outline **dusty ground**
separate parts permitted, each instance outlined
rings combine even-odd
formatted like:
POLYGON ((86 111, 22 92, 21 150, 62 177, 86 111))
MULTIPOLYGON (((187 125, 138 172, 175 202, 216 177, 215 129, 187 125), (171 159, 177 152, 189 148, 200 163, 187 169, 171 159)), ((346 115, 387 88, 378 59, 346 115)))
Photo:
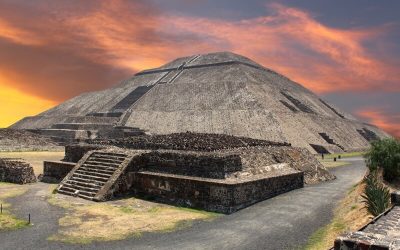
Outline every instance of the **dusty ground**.
POLYGON ((54 194, 49 196, 48 202, 54 205, 62 207, 66 210, 65 216, 59 219, 59 228, 57 233, 50 236, 48 240, 59 241, 69 243, 75 243, 86 244, 95 241, 105 241, 120 240, 132 236, 139 236, 143 233, 148 232, 169 232, 190 225, 193 220, 211 220, 219 216, 218 214, 191 209, 187 209, 166 205, 133 198, 129 198, 101 203, 97 203, 78 198, 58 194, 54 194))
POLYGON ((37 152, 33 151, 35 152, 0 152, 0 158, 21 158, 25 160, 31 164, 33 166, 34 170, 36 176, 43 173, 43 161, 47 160, 52 161, 56 161, 60 160, 65 157, 64 156, 64 151, 54 151, 56 152, 49 151, 37 152))
MULTIPOLYGON (((309 236, 313 234, 316 230, 331 222, 333 215, 332 210, 345 195, 348 189, 360 181, 366 170, 363 160, 359 159, 345 159, 351 162, 351 166, 338 167, 331 170, 338 178, 335 180, 314 185, 309 185, 302 189, 298 189, 256 204, 231 215, 221 216, 211 221, 197 220, 189 227, 171 232, 158 231, 151 233, 143 233, 141 237, 128 237, 122 240, 102 241, 95 241, 90 244, 71 244, 73 241, 63 242, 48 239, 63 232, 66 225, 59 225, 61 219, 71 215, 73 219, 92 220, 90 216, 86 216, 86 210, 73 209, 71 210, 49 204, 50 193, 55 186, 42 183, 31 185, 28 191, 23 195, 7 200, 14 207, 13 211, 22 218, 28 213, 33 213, 33 226, 18 230, 2 232, 0 236, 1 247, 5 249, 160 249, 263 249, 267 246, 271 249, 293 249, 306 243, 309 236)), ((77 208, 84 202, 80 199, 74 199, 77 208)), ((114 226, 113 224, 107 224, 111 231, 114 226)), ((100 218, 106 210, 96 215, 100 218)), ((179 222, 175 229, 180 228, 179 222)), ((66 221, 61 220, 61 224, 66 221)))
POLYGON ((27 220, 19 219, 11 212, 11 204, 5 202, 5 199, 18 196, 24 194, 27 190, 29 186, 25 186, 14 184, 4 183, 0 182, 0 203, 2 207, 2 210, 0 214, 0 232, 4 230, 8 230, 19 229, 28 226, 27 220))
POLYGON ((340 234, 351 231, 356 231, 364 225, 368 223, 372 218, 368 213, 363 202, 361 195, 365 187, 364 183, 360 182, 352 187, 347 193, 345 198, 340 201, 339 205, 335 208, 334 213, 334 217, 330 223, 316 231, 310 238, 308 243, 304 249, 311 250, 325 249, 329 249, 332 245, 334 241, 340 234))

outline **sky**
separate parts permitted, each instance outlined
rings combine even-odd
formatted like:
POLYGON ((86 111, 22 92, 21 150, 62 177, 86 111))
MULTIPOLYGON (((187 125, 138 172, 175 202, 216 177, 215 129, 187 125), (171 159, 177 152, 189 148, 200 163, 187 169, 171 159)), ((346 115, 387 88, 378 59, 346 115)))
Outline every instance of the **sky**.
POLYGON ((231 51, 245 56, 296 81, 335 105, 365 121, 376 125, 395 136, 400 137, 400 17, 400 1, 346 0, 285 0, 279 1, 257 0, 113 0, 34 0, 0 0, 0 127, 7 127, 23 117, 37 114, 81 93, 108 88, 142 70, 157 67, 178 57, 220 51, 231 51))

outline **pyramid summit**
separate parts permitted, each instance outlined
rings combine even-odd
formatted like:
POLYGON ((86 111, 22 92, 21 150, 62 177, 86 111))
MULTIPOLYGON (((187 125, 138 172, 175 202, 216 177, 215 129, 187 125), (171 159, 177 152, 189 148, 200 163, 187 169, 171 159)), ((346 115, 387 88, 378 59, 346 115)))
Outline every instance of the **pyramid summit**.
POLYGON ((140 72, 116 86, 105 90, 82 94, 36 116, 24 118, 10 127, 17 129, 26 129, 53 137, 60 140, 71 141, 123 136, 139 134, 145 131, 152 134, 164 134, 186 132, 228 134, 272 141, 290 143, 294 146, 305 148, 314 153, 328 153, 363 150, 369 146, 370 141, 390 136, 376 127, 361 122, 349 114, 328 103, 309 90, 285 77, 243 56, 228 52, 219 52, 179 58, 160 67, 140 72))

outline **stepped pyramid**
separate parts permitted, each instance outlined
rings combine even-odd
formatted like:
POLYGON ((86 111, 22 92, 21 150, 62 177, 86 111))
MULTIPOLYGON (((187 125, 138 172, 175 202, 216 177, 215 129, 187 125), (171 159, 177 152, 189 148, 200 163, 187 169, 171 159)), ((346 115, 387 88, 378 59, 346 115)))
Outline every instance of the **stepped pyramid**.
POLYGON ((142 71, 112 88, 101 91, 82 94, 36 116, 24 118, 11 127, 18 129, 28 129, 60 139, 82 140, 103 137, 115 137, 139 134, 145 131, 155 134, 164 134, 187 131, 209 133, 218 133, 262 139, 279 142, 289 142, 294 146, 306 148, 314 153, 353 151, 367 148, 371 140, 389 136, 375 126, 360 122, 349 114, 344 112, 323 100, 309 90, 285 77, 242 56, 227 52, 220 52, 179 58, 158 68, 142 71))

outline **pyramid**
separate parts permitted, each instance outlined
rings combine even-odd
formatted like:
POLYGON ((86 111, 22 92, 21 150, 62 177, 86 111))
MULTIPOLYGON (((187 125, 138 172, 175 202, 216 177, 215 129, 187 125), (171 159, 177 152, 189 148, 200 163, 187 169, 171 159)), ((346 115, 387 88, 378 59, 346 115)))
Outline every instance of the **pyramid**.
POLYGON ((161 134, 184 132, 213 133, 234 135, 280 142, 288 142, 293 146, 305 148, 314 153, 331 153, 347 151, 359 151, 367 148, 372 140, 390 136, 373 125, 361 122, 349 114, 323 100, 311 91, 283 76, 245 57, 229 52, 219 52, 179 58, 158 68, 143 71, 113 87, 106 90, 82 94, 36 116, 27 117, 10 126, 15 129, 26 129, 53 137, 60 140, 75 141, 106 137, 122 137, 144 133, 161 134))

